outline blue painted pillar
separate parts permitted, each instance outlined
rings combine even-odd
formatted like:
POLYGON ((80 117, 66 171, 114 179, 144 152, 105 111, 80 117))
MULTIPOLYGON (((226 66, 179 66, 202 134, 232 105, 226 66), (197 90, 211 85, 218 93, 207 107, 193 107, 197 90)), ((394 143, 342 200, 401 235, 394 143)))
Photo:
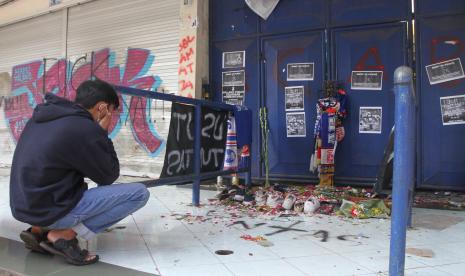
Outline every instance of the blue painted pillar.
POLYGON ((195 175, 193 184, 192 203, 195 206, 199 206, 200 196, 200 186, 201 178, 200 180, 201 164, 201 153, 200 155, 201 147, 201 116, 202 106, 198 103, 195 107, 195 114, 194 118, 195 122, 194 157, 193 155, 194 161, 194 175, 195 175))
POLYGON ((410 214, 412 192, 413 194, 415 167, 415 114, 414 93, 412 77, 412 71, 409 67, 401 66, 396 69, 394 75, 395 111, 394 157, 392 200, 391 232, 390 249, 389 276, 404 276, 406 236, 406 232, 410 214))

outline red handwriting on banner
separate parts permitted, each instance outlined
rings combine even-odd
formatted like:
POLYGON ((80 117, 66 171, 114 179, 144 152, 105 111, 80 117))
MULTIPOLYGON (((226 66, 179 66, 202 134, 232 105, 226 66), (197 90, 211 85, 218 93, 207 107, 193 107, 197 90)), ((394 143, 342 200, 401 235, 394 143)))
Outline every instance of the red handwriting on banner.
MULTIPOLYGON (((460 55, 464 52, 465 48, 464 44, 460 40, 458 37, 450 36, 442 36, 431 39, 431 49, 430 60, 432 64, 460 57, 460 55)), ((443 83, 437 84, 445 88, 449 88, 457 86, 463 79, 461 80, 454 80, 443 83)))
MULTIPOLYGON (((93 63, 87 62, 85 57, 78 66, 64 59, 58 61, 50 67, 44 75, 39 75, 43 66, 43 61, 37 61, 15 66, 12 70, 12 97, 5 101, 5 116, 14 140, 17 142, 25 125, 32 115, 33 109, 37 104, 43 103, 43 87, 48 92, 73 100, 76 94, 76 90, 80 83, 93 77, 118 85, 150 90, 156 90, 162 82, 158 76, 143 76, 152 65, 154 57, 149 50, 132 48, 127 51, 126 63, 124 67, 110 64, 110 60, 115 60, 114 53, 107 49, 103 49, 94 53, 91 59, 93 63)), ((120 100, 120 108, 114 111, 113 118, 109 129, 110 137, 116 136, 122 125, 129 118, 134 138, 150 156, 156 156, 161 148, 162 140, 155 131, 155 127, 149 117, 150 109, 150 103, 145 98, 131 97, 129 107, 119 94, 120 100)))
POLYGON ((188 35, 181 39, 179 46, 179 71, 178 69, 179 83, 180 95, 185 96, 192 98, 194 93, 194 87, 191 80, 194 76, 195 67, 194 60, 194 50, 191 43, 195 41, 195 36, 190 36, 188 35))
MULTIPOLYGON (((384 74, 385 67, 382 62, 381 56, 380 56, 378 48, 374 47, 370 47, 367 51, 366 50, 360 59, 358 61, 353 70, 356 71, 383 71, 383 78, 385 81, 387 77, 385 73, 384 74), (370 58, 372 58, 372 60, 370 63, 370 58)), ((351 83, 351 74, 348 79, 348 82, 351 83)))

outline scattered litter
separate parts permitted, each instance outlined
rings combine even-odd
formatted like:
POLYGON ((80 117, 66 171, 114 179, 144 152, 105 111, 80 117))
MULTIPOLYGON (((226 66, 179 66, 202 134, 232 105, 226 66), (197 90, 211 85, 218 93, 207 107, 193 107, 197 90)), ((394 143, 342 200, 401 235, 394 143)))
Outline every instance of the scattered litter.
POLYGON ((448 191, 444 192, 435 192, 435 193, 419 191, 415 193, 414 207, 425 208, 437 209, 454 210, 458 210, 462 211, 465 210, 465 193, 453 192, 448 191))
POLYGON ((174 216, 176 220, 179 220, 187 222, 188 224, 192 224, 195 222, 204 222, 211 219, 211 218, 199 215, 195 216, 190 214, 191 213, 187 213, 185 214, 173 214, 170 216, 174 216))
POLYGON ((312 196, 307 199, 304 204, 304 213, 309 214, 313 214, 319 207, 320 209, 320 203, 318 199, 316 197, 312 196))
POLYGON ((239 238, 250 241, 256 241, 254 242, 266 240, 267 239, 261 236, 258 236, 254 237, 250 235, 243 235, 239 238))
POLYGON ((270 247, 274 245, 271 241, 267 240, 261 240, 257 241, 258 244, 264 247, 270 247))
POLYGON ((104 231, 107 232, 112 232, 114 230, 119 230, 126 229, 126 226, 116 226, 114 227, 108 228, 104 231))
POLYGON ((434 252, 430 249, 411 248, 406 248, 406 253, 409 254, 421 257, 430 258, 431 258, 434 256, 434 252))
POLYGON ((220 255, 230 255, 234 253, 233 251, 229 250, 219 250, 215 251, 215 254, 220 255))
POLYGON ((370 199, 368 200, 361 201, 357 203, 347 200, 343 200, 338 214, 348 217, 364 219, 369 218, 387 218, 390 214, 390 209, 386 207, 384 201, 379 199, 370 199))
MULTIPOLYGON (((269 188, 253 188, 246 193, 252 196, 255 200, 246 205, 241 202, 236 202, 232 196, 220 197, 217 196, 216 200, 210 200, 209 204, 215 206, 223 206, 228 213, 233 217, 247 216, 252 218, 268 216, 276 218, 283 218, 297 216, 334 215, 346 216, 349 218, 363 218, 367 217, 388 218, 390 211, 390 200, 386 199, 374 199, 377 195, 370 189, 361 189, 349 187, 321 187, 312 185, 298 186, 276 184, 269 188), (339 212, 341 204, 345 201, 352 202, 355 206, 355 210, 351 210, 348 216, 343 212, 339 212), (374 204, 374 208, 371 208, 370 204, 374 204)), ((227 195, 229 190, 236 191, 241 188, 233 186, 228 189, 222 190, 220 194, 227 195)))
POLYGON ((264 247, 270 247, 274 245, 272 242, 261 236, 258 236, 254 237, 250 235, 243 235, 239 238, 249 241, 258 242, 256 243, 264 247))

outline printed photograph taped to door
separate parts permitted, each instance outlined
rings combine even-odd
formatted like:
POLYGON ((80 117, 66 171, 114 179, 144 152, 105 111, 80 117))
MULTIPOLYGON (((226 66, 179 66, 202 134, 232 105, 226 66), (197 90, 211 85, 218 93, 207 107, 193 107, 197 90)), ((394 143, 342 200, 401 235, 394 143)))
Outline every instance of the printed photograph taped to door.
POLYGON ((431 85, 441 83, 458 79, 465 78, 464 70, 463 69, 460 58, 449 60, 429 65, 425 66, 429 81, 431 85))
POLYGON ((240 70, 238 71, 230 71, 222 72, 222 86, 245 86, 245 72, 244 70, 240 70))
POLYGON ((287 137, 306 137, 306 129, 305 112, 292 112, 290 113, 286 113, 286 125, 287 137))
POLYGON ((297 111, 304 110, 304 86, 292 86, 288 87, 285 87, 285 111, 297 111))
POLYGON ((441 112, 442 120, 443 125, 450 125, 465 124, 465 95, 459 95, 455 96, 440 97, 441 112))
POLYGON ((359 133, 377 134, 381 134, 382 132, 382 107, 360 107, 359 112, 359 133))
POLYGON ((287 81, 313 81, 314 79, 314 64, 313 62, 311 63, 291 63, 287 64, 287 81))
POLYGON ((245 51, 235 51, 233 52, 223 52, 222 61, 222 67, 223 69, 230 68, 244 68, 245 66, 245 51))
POLYGON ((378 91, 382 90, 383 71, 352 71, 351 78, 351 89, 354 90, 378 90, 378 91))

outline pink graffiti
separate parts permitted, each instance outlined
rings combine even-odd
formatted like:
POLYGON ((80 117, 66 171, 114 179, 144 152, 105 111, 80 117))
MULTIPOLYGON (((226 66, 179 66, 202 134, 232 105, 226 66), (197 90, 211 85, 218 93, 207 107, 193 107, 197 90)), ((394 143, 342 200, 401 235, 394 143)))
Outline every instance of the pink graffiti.
MULTIPOLYGON (((44 74, 43 69, 44 65, 43 61, 35 61, 13 67, 12 72, 12 97, 5 101, 5 115, 12 135, 15 141, 18 140, 27 121, 31 118, 34 106, 43 102, 43 90, 73 100, 76 94, 76 88, 84 81, 94 77, 116 85, 125 86, 155 91, 161 83, 161 79, 157 76, 144 76, 153 63, 154 57, 149 50, 132 48, 127 51, 126 63, 122 69, 119 65, 111 64, 115 54, 108 49, 103 49, 93 53, 93 58, 81 59, 79 66, 75 66, 69 61, 62 59, 55 62, 44 74)), ((152 157, 158 153, 163 141, 158 137, 154 126, 149 117, 150 104, 145 98, 133 97, 129 99, 129 107, 124 101, 120 93, 120 108, 114 111, 113 118, 109 131, 110 137, 114 137, 118 132, 123 122, 129 119, 134 138, 152 157)))

